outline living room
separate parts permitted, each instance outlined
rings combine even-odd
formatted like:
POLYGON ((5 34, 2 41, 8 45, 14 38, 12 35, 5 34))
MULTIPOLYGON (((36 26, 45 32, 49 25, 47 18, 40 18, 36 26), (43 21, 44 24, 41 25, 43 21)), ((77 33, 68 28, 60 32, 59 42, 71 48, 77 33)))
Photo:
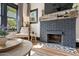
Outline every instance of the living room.
POLYGON ((0 55, 3 56, 24 56, 22 55, 27 56, 27 55, 32 56, 63 56, 61 55, 65 56, 69 56, 72 55, 76 56, 77 55, 78 57, 79 53, 79 31, 78 33, 79 27, 78 28, 79 23, 79 19, 78 21, 79 17, 78 18, 79 14, 79 4, 77 3, 0 3, 0 45, 1 43, 0 52, 1 52, 0 55), (7 44, 5 48, 5 43, 7 44), (12 53, 15 51, 16 51, 16 53, 12 53), (25 46, 26 45, 28 46, 28 48, 25 46), (7 41, 8 39, 8 43, 6 43, 7 41), (20 45, 21 43, 22 45, 22 46, 20 45), (27 43, 29 44, 25 44, 26 43, 27 43))

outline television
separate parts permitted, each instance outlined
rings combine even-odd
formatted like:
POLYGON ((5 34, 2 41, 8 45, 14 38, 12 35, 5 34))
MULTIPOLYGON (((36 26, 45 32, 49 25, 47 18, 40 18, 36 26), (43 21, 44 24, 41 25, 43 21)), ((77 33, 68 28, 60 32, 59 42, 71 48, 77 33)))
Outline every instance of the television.
POLYGON ((48 14, 56 12, 65 10, 70 9, 72 9, 73 3, 45 3, 45 8, 44 6, 45 12, 45 14, 48 14))

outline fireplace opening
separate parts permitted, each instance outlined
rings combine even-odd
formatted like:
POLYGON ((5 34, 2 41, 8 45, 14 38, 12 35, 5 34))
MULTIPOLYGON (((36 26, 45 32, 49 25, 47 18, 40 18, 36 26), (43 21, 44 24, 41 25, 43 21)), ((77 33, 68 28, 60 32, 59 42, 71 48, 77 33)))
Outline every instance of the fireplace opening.
POLYGON ((62 37, 62 35, 56 34, 49 34, 47 35, 48 39, 48 42, 51 43, 61 43, 62 37))

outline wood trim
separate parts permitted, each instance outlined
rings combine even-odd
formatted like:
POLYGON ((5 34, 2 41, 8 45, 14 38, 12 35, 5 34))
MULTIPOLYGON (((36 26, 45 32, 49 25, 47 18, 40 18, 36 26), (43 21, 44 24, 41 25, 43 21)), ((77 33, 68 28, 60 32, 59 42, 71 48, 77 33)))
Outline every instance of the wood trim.
POLYGON ((7 5, 12 7, 16 9, 18 9, 18 5, 17 5, 13 3, 7 3, 7 5))

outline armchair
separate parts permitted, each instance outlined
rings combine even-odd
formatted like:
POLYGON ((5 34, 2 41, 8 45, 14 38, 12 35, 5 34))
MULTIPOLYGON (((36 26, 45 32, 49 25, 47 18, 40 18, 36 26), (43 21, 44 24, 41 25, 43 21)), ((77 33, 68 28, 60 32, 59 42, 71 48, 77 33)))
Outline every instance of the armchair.
POLYGON ((20 33, 17 33, 16 36, 18 38, 27 38, 29 41, 28 37, 29 39, 29 27, 21 27, 20 33))

